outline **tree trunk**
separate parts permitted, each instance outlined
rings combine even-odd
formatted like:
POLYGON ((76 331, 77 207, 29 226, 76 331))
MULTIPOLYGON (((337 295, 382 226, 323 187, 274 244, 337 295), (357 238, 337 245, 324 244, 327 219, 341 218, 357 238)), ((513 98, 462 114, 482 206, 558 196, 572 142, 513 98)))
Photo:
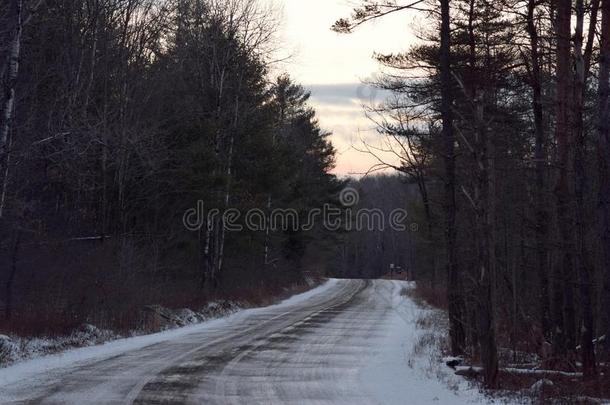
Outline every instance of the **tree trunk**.
POLYGON ((267 223, 265 228, 264 251, 263 269, 265 270, 268 264, 270 264, 269 258, 271 241, 270 238, 270 225, 272 206, 272 197, 270 193, 267 200, 267 223))
POLYGON ((445 182, 444 192, 445 196, 446 235, 448 293, 451 350, 454 355, 460 355, 464 352, 465 336, 463 321, 463 307, 461 285, 461 279, 457 262, 456 245, 457 235, 456 231, 455 160, 455 145, 452 107, 453 99, 451 79, 451 71, 450 48, 451 44, 450 21, 450 0, 440 0, 442 20, 441 27, 440 61, 441 93, 441 111, 443 128, 442 133, 444 144, 445 182))
POLYGON ((479 340, 484 379, 485 385, 489 388, 496 388, 498 373, 498 363, 495 330, 494 297, 496 256, 495 251, 495 207, 494 144, 486 127, 484 109, 487 97, 477 97, 474 90, 475 97, 473 101, 476 130, 476 148, 475 157, 477 170, 475 195, 478 199, 476 207, 477 239, 478 261, 479 271, 478 288, 480 292, 478 298, 479 332, 479 340))
POLYGON ((21 236, 19 232, 15 230, 15 237, 13 247, 13 251, 11 261, 12 262, 8 280, 7 280, 5 288, 6 295, 5 318, 10 321, 12 317, 13 305, 13 287, 15 278, 17 274, 17 264, 20 245, 21 240, 21 236))
POLYGON ((2 176, 0 198, 0 218, 2 218, 3 214, 8 184, 8 179, 9 171, 8 167, 10 150, 9 149, 9 137, 16 95, 15 89, 19 70, 19 64, 21 49, 22 25, 22 16, 23 0, 13 0, 10 5, 11 11, 10 16, 10 20, 14 25, 10 43, 8 49, 6 76, 3 85, 4 100, 0 109, 0 176, 2 176))
POLYGON ((9 152, 12 144, 12 139, 9 138, 7 147, 7 151, 3 156, 2 149, 0 149, 0 177, 2 181, 0 192, 0 219, 2 219, 3 215, 4 208, 6 201, 9 182, 10 169, 10 160, 11 156, 9 152))
MULTIPOLYGON (((604 301, 602 307, 607 309, 601 312, 606 317, 603 321, 604 330, 608 342, 610 338, 610 311, 606 310, 610 307, 610 0, 602 0, 602 26, 600 50, 599 89, 599 120, 598 124, 599 140, 599 187, 599 206, 601 213, 601 234, 602 268, 604 272, 604 290, 602 296, 604 301)), ((610 345, 606 344, 606 360, 610 362, 610 345)))
MULTIPOLYGON (((235 96, 234 105, 234 113, 232 123, 231 133, 229 141, 229 146, 226 167, 226 183, 223 202, 225 213, 229 208, 232 186, 233 165, 235 141, 238 128, 240 103, 239 94, 235 96)), ((216 279, 220 276, 223 266, 226 235, 226 227, 223 219, 221 220, 220 237, 218 253, 217 265, 214 271, 214 279, 218 282, 216 279)), ((241 77, 238 88, 239 90, 241 87, 241 77)))
POLYGON ((571 158, 571 142, 569 112, 569 102, 571 95, 570 43, 571 19, 571 0, 555 0, 556 14, 557 62, 556 120, 557 164, 559 171, 555 191, 559 239, 558 263, 555 268, 554 275, 553 314, 554 328, 554 348, 556 357, 564 357, 573 352, 575 345, 575 337, 574 324, 575 320, 573 281, 573 256, 571 202, 571 195, 569 173, 571 158))
POLYGON ((548 272, 549 268, 547 249, 548 225, 549 216, 547 211, 546 190, 545 184, 547 159, 546 150, 546 139, 544 125, 542 98, 541 76, 538 33, 535 23, 536 0, 529 0, 527 19, 527 28, 530 38, 531 69, 532 105, 534 120, 535 144, 535 188, 534 192, 535 206, 536 240, 536 263, 539 287, 540 322, 543 334, 546 339, 550 339, 550 308, 548 272))
POLYGON ((574 179, 576 222, 576 248, 575 261, 580 287, 581 311, 581 347, 583 370, 583 377, 592 379, 597 373, 593 340, 594 336, 593 293, 593 281, 590 257, 591 253, 588 248, 586 235, 587 233, 585 197, 588 189, 585 162, 586 138, 584 128, 583 111, 586 79, 585 60, 582 50, 583 45, 584 19, 584 0, 577 0, 576 5, 577 18, 576 23, 576 31, 574 36, 575 64, 575 83, 574 90, 573 127, 575 144, 574 149, 574 179))
MULTIPOLYGON (((212 234, 211 230, 213 225, 210 222, 210 215, 203 209, 201 211, 205 217, 203 220, 203 224, 199 230, 198 234, 199 250, 199 257, 201 272, 201 287, 204 288, 208 286, 211 280, 210 277, 212 264, 211 263, 211 258, 210 251, 211 253, 212 234)), ((203 204, 200 205, 203 208, 203 204)))

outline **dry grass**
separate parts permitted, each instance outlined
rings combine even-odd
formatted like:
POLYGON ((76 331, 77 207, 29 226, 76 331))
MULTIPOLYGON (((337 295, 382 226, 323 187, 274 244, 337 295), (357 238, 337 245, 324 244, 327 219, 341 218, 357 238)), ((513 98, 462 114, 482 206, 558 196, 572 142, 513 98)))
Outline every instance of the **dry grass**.
MULTIPOLYGON (((540 380, 540 376, 500 372, 498 391, 487 392, 500 402, 514 403, 565 404, 593 404, 610 403, 608 400, 603 401, 598 398, 610 398, 610 369, 601 370, 605 377, 601 377, 595 381, 585 382, 581 379, 558 376, 546 377, 552 382, 552 386, 545 387, 542 391, 532 392, 531 387, 540 380)), ((405 289, 400 293, 408 296, 421 306, 430 310, 417 320, 417 327, 424 332, 416 343, 413 350, 414 354, 430 356, 430 364, 426 372, 435 373, 440 379, 446 370, 438 370, 438 366, 441 362, 439 353, 449 353, 448 339, 442 332, 439 336, 438 331, 447 331, 448 323, 446 316, 446 291, 439 289, 435 290, 426 285, 422 286, 418 285, 412 289, 405 289), (437 347, 437 352, 431 351, 429 347, 437 347)), ((510 341, 509 329, 499 327, 498 332, 498 342, 506 342, 510 341)), ((476 365, 476 360, 470 359, 466 363, 476 365)), ((497 323, 502 324, 502 318, 497 323)))
POLYGON ((447 310, 448 306, 447 299, 447 291, 445 287, 432 288, 419 282, 416 287, 407 291, 408 296, 414 300, 418 304, 423 306, 428 305, 443 310, 447 310))
POLYGON ((416 356, 423 359, 425 364, 423 371, 431 378, 442 381, 452 390, 457 391, 459 387, 455 380, 448 378, 448 371, 442 362, 442 358, 447 349, 448 341, 445 331, 446 321, 444 312, 425 305, 426 310, 422 314, 416 321, 416 325, 420 333, 415 343, 412 348, 411 356, 416 356))

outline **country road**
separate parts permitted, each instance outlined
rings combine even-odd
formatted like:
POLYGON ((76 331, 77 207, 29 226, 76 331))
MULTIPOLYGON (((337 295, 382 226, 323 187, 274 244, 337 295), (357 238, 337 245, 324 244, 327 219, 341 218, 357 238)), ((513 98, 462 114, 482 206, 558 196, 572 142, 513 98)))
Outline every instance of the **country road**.
POLYGON ((109 344, 105 352, 98 354, 73 355, 74 359, 56 358, 56 364, 41 359, 18 365, 0 371, 0 403, 77 404, 374 404, 463 403, 478 399, 474 392, 460 396, 443 382, 427 375, 409 359, 418 334, 415 325, 420 309, 400 291, 410 286, 406 283, 397 281, 331 280, 322 287, 275 306, 244 311, 226 319, 188 328, 158 340, 135 344, 109 344))

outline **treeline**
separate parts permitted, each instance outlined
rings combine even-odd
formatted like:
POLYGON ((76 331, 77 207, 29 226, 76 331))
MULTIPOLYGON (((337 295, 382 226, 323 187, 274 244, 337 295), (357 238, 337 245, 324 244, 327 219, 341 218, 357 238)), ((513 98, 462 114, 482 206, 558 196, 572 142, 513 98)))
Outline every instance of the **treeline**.
POLYGON ((419 243, 416 234, 425 230, 419 229, 418 225, 423 222, 423 214, 416 185, 408 182, 403 176, 382 174, 351 180, 347 185, 358 193, 358 197, 353 206, 349 206, 342 231, 337 234, 335 252, 330 266, 335 276, 350 278, 379 278, 391 272, 401 272, 404 276, 419 277, 416 273, 419 268, 417 259, 419 243), (397 226, 390 221, 392 214, 397 209, 403 210, 407 217, 397 226))
POLYGON ((404 10, 416 9, 427 23, 415 32, 421 41, 402 54, 376 55, 385 72, 374 81, 378 87, 392 91, 395 97, 368 110, 401 158, 401 164, 393 167, 418 184, 429 229, 419 244, 419 265, 429 280, 434 275, 436 252, 430 246, 441 247, 446 276, 433 280, 448 290, 451 348, 454 355, 468 354, 483 365, 485 382, 490 388, 498 385, 499 360, 515 361, 498 348, 540 353, 544 367, 582 372, 586 381, 595 381, 603 370, 606 383, 591 386, 608 390, 610 324, 610 135, 609 130, 610 0, 526 0, 514 2, 474 0, 408 2, 368 2, 355 10, 352 18, 339 20, 333 29, 346 33, 367 21, 404 10))
POLYGON ((215 296, 254 299, 301 280, 308 271, 323 272, 323 258, 311 252, 315 243, 324 244, 324 232, 227 232, 217 216, 204 220, 197 233, 185 228, 182 215, 190 209, 202 207, 206 213, 215 209, 291 207, 303 213, 332 199, 341 183, 330 173, 335 152, 307 102, 310 94, 284 74, 275 80, 270 73, 274 47, 275 13, 252 0, 12 0, 0 4, 0 188, 0 266, 2 330, 38 333, 63 329, 87 320, 102 327, 133 327, 135 314, 144 304, 157 303, 170 306, 198 305, 215 296))

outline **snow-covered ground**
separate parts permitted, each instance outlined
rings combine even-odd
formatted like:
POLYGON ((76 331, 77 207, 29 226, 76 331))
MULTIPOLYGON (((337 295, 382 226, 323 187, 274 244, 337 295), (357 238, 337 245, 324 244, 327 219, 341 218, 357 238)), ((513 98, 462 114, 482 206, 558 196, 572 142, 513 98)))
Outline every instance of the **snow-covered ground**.
MULTIPOLYGON (((205 306, 194 311, 187 308, 174 310, 157 305, 145 306, 142 312, 142 327, 135 329, 126 334, 122 335, 110 330, 100 329, 93 325, 85 323, 74 330, 68 335, 51 337, 28 337, 0 335, 0 369, 23 361, 61 353, 78 348, 103 345, 113 341, 127 338, 153 334, 151 328, 157 332, 175 329, 211 321, 229 316, 241 310, 254 307, 251 303, 226 300, 208 302, 205 306), (150 323, 147 328, 146 321, 150 323)), ((316 284, 313 280, 307 279, 307 283, 311 288, 316 284)), ((156 332, 155 336, 162 336, 156 332)))
POLYGON ((413 286, 405 282, 394 281, 330 280, 322 286, 273 306, 240 311, 228 317, 157 334, 121 340, 98 346, 79 349, 28 361, 0 370, 0 403, 31 401, 46 403, 146 403, 157 402, 223 404, 261 403, 424 404, 433 403, 452 404, 489 402, 479 392, 442 365, 437 344, 441 332, 422 323, 433 311, 418 307, 404 292, 413 286))
POLYGON ((444 321, 442 312, 431 308, 423 308, 408 297, 407 290, 415 287, 410 283, 393 282, 391 286, 387 283, 379 283, 377 296, 388 300, 392 310, 388 317, 387 336, 381 345, 382 349, 370 364, 362 370, 361 379, 364 385, 381 404, 451 404, 484 403, 489 402, 468 381, 456 375, 444 364, 439 345, 445 338, 445 330, 440 322, 444 321))
MULTIPOLYGON (((327 282, 316 288, 289 298, 275 305, 268 307, 242 310, 227 316, 179 328, 171 329, 158 333, 143 335, 122 339, 110 340, 103 344, 84 347, 46 356, 37 356, 31 360, 26 360, 9 367, 0 368, 0 404, 7 400, 2 394, 2 388, 6 388, 13 384, 32 378, 38 378, 46 372, 52 372, 59 369, 75 366, 82 362, 101 360, 135 350, 141 349, 148 346, 178 339, 196 332, 218 328, 254 314, 258 311, 286 305, 297 304, 302 301, 325 291, 333 286, 338 280, 328 280, 327 282)), ((41 347, 49 343, 40 343, 41 347)), ((39 339, 44 342, 49 340, 39 339)))
MULTIPOLYGON (((25 337, 0 335, 0 368, 26 360, 63 352, 73 349, 92 346, 96 346, 127 337, 132 337, 151 334, 150 330, 136 329, 130 332, 127 336, 123 336, 113 331, 100 329, 93 325, 85 323, 67 335, 51 337, 25 337)), ((224 300, 209 303, 197 311, 186 309, 173 310, 156 305, 145 307, 142 316, 147 317, 156 324, 155 330, 164 331, 204 322, 228 316, 248 306, 237 302, 224 300)))

